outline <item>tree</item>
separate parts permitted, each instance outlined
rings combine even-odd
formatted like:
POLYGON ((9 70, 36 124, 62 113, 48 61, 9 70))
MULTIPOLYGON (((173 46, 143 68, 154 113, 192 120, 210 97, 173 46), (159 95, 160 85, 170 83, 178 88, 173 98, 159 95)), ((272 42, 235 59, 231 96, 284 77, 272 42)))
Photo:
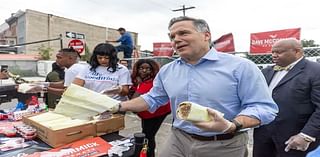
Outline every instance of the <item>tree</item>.
POLYGON ((49 60, 52 54, 51 51, 52 53, 53 49, 49 47, 45 47, 43 44, 38 48, 39 54, 42 60, 49 60))
POLYGON ((301 40, 303 48, 304 47, 318 47, 319 45, 320 44, 315 44, 315 41, 314 40, 310 40, 304 39, 302 40, 301 40))
POLYGON ((87 44, 85 44, 85 49, 84 54, 85 55, 81 56, 81 60, 83 61, 87 61, 87 63, 90 59, 91 55, 88 45, 87 47, 87 44))

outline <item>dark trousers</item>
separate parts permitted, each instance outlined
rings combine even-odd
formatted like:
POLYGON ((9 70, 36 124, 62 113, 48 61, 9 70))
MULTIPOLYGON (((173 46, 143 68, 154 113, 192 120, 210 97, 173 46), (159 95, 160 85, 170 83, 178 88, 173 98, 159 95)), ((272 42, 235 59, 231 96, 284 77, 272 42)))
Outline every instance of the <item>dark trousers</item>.
POLYGON ((305 157, 307 153, 316 148, 319 144, 319 140, 315 141, 317 142, 312 142, 307 150, 308 151, 300 151, 292 149, 288 152, 284 152, 285 146, 286 148, 285 141, 288 139, 284 139, 283 136, 277 134, 277 131, 271 131, 265 126, 260 127, 262 128, 258 128, 254 129, 254 134, 253 157, 305 157))
MULTIPOLYGON (((124 58, 127 59, 127 58, 131 58, 133 52, 133 48, 130 47, 126 45, 120 45, 115 47, 117 51, 117 52, 122 51, 123 51, 124 55, 124 58)), ((131 60, 128 60, 128 66, 130 69, 132 65, 130 64, 132 64, 131 60)))
POLYGON ((168 114, 166 114, 158 117, 147 119, 142 119, 141 123, 142 125, 142 131, 146 136, 146 137, 148 140, 148 147, 147 156, 150 157, 154 157, 155 155, 155 146, 156 148, 155 136, 161 125, 164 120, 168 114))

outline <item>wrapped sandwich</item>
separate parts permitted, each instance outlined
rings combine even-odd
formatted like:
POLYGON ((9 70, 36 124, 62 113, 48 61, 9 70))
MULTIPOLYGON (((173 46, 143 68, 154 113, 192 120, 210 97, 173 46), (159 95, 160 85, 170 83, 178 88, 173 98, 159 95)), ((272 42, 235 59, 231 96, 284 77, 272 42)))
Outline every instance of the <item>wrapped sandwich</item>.
POLYGON ((37 84, 29 83, 21 83, 23 84, 19 84, 18 89, 17 91, 21 93, 38 93, 43 91, 44 87, 45 86, 37 84))
MULTIPOLYGON (((176 112, 177 117, 180 119, 188 121, 210 121, 211 119, 211 118, 208 113, 207 109, 208 108, 195 103, 187 101, 184 102, 180 103, 176 112)), ((223 113, 219 112, 220 111, 215 110, 216 112, 222 116, 223 116, 223 113)))

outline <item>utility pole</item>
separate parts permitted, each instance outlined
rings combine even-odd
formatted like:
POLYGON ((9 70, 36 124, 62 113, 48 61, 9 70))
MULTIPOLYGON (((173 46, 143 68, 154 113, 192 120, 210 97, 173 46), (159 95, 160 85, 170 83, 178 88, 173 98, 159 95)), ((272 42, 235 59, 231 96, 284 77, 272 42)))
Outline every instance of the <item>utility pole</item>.
POLYGON ((183 16, 185 16, 185 11, 190 9, 194 9, 195 7, 194 6, 188 7, 186 8, 184 4, 182 7, 183 8, 173 10, 171 10, 175 12, 178 11, 183 11, 183 16))

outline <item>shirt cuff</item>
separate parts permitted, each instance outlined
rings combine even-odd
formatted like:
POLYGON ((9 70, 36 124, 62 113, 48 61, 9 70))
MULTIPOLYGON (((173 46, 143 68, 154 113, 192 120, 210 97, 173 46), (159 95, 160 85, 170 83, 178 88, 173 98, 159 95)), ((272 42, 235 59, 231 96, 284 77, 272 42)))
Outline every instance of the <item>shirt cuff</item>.
POLYGON ((299 134, 308 141, 315 142, 316 140, 316 138, 308 135, 304 133, 300 132, 299 134))

